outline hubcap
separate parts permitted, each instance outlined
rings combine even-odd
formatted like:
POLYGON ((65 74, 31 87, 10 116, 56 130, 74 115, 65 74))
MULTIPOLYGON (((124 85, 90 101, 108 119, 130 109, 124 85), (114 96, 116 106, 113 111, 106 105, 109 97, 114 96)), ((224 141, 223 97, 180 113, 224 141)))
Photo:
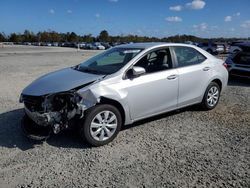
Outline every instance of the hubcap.
POLYGON ((214 86, 210 88, 208 92, 207 99, 207 104, 211 107, 215 106, 217 104, 219 97, 219 91, 217 87, 214 86))
POLYGON ((117 126, 117 118, 115 114, 113 112, 109 111, 103 111, 99 113, 93 118, 93 119, 90 126, 90 131, 91 135, 95 140, 100 141, 104 141, 112 137, 116 130, 117 126))

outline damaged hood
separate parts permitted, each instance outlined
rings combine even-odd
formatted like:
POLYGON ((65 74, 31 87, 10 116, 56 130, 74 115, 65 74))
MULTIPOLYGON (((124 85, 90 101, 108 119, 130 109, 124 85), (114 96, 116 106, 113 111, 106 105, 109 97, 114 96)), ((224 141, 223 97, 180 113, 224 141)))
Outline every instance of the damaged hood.
POLYGON ((26 95, 37 96, 41 96, 43 95, 55 93, 67 91, 73 89, 82 85, 84 85, 97 80, 101 78, 105 75, 99 75, 81 72, 73 69, 71 68, 67 68, 58 71, 47 74, 39 78, 26 87, 23 91, 22 94, 26 95))

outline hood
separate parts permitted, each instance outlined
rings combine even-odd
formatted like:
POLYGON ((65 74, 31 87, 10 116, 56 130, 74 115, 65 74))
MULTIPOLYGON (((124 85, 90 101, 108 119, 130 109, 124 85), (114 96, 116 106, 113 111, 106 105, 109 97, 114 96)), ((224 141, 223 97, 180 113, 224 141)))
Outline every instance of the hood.
POLYGON ((77 87, 87 84, 103 77, 105 75, 97 75, 78 71, 71 68, 68 68, 64 69, 47 74, 39 78, 26 87, 23 91, 22 94, 26 95, 37 96, 41 96, 43 95, 55 93, 68 91, 77 87))

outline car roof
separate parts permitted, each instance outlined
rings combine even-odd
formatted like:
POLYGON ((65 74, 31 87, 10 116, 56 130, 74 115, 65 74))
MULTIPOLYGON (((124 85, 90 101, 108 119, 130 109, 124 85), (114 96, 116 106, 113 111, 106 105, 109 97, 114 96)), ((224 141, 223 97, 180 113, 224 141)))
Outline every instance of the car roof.
POLYGON ((155 47, 170 46, 183 46, 194 47, 194 45, 187 44, 183 43, 172 43, 156 42, 147 42, 143 43, 134 43, 119 45, 115 47, 122 48, 133 48, 146 49, 155 47))

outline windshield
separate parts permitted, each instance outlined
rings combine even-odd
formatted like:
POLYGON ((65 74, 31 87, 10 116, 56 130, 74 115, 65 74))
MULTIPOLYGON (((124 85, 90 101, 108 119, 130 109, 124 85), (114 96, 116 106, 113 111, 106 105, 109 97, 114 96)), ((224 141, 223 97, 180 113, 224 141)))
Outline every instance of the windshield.
POLYGON ((95 74, 106 74, 104 75, 115 73, 125 65, 134 57, 144 49, 126 48, 113 48, 109 50, 108 50, 103 53, 92 58, 80 64, 75 69, 84 72, 89 72, 95 74))

